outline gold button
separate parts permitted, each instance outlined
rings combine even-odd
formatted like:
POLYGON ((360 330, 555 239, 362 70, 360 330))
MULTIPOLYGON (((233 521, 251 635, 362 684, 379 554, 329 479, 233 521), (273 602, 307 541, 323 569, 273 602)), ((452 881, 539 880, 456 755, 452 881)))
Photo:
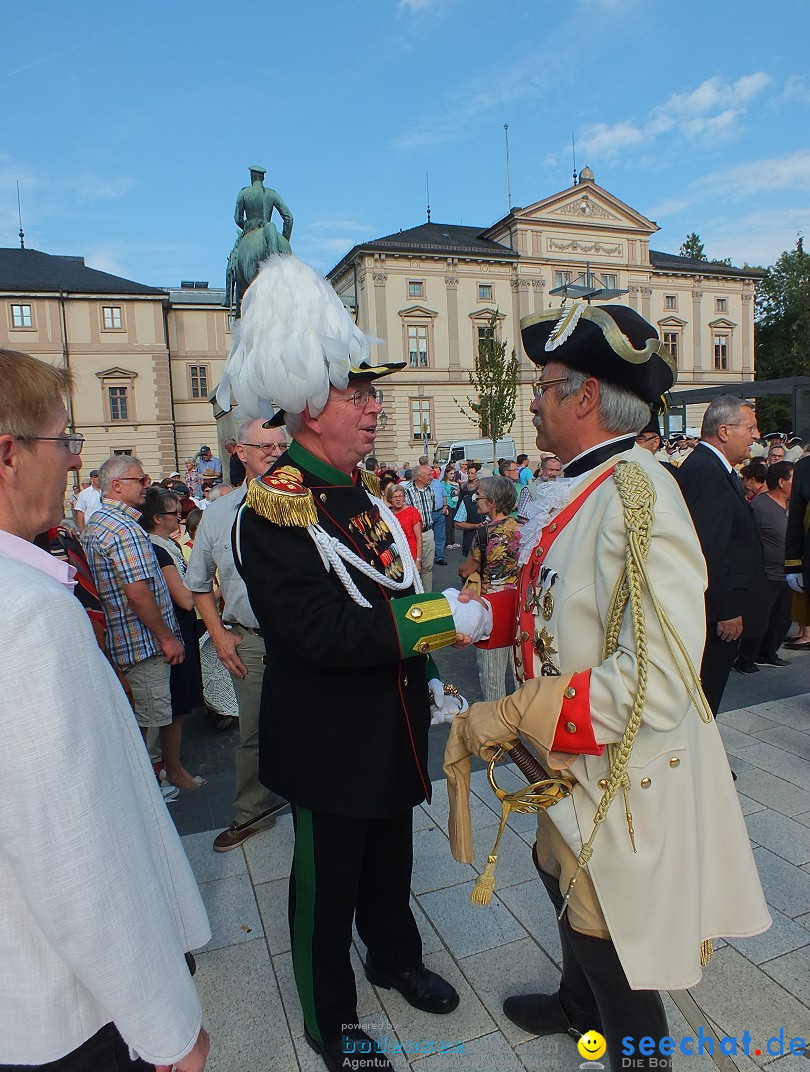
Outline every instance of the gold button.
POLYGON ((424 640, 419 643, 418 648, 423 653, 428 653, 430 650, 430 643, 426 640, 424 640))
POLYGON ((553 522, 549 527, 552 533, 556 531, 558 526, 556 522, 553 522))
POLYGON ((651 779, 648 777, 646 777, 641 780, 640 784, 642 788, 646 789, 651 786, 651 779))
POLYGON ((423 616, 423 612, 421 608, 417 606, 411 607, 407 613, 407 616, 414 620, 418 620, 423 616))
POLYGON ((564 690, 564 697, 567 699, 573 699, 576 695, 576 689, 570 686, 564 690))
POLYGON ((571 722, 566 722, 565 727, 566 731, 572 734, 577 733, 577 727, 575 723, 571 722))
POLYGON ((677 757, 673 757, 669 759, 669 766, 672 768, 676 768, 680 763, 680 759, 677 757))
POLYGON ((524 630, 522 630, 520 636, 521 641, 526 641, 529 639, 529 635, 528 631, 524 630))
POLYGON ((544 552, 544 547, 540 546, 536 548, 535 552, 535 556, 539 558, 543 556, 544 552))
POLYGON ((321 493, 319 496, 320 500, 324 503, 327 501, 327 497, 325 493, 321 493))
POLYGON ((608 779, 604 778, 600 778, 597 783, 599 789, 604 790, 608 787, 608 779))

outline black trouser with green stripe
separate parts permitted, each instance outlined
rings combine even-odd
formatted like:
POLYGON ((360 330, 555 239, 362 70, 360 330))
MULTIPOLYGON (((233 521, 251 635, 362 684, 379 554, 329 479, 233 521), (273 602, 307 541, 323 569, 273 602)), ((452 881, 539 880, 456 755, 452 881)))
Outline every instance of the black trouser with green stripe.
POLYGON ((294 806, 295 846, 290 881, 289 916, 295 978, 307 1031, 318 1042, 328 1043, 337 1040, 346 1026, 357 1023, 355 976, 350 962, 353 920, 375 966, 386 973, 417 968, 422 964, 422 941, 409 903, 412 863, 412 809, 392 818, 370 819, 332 815, 294 806))

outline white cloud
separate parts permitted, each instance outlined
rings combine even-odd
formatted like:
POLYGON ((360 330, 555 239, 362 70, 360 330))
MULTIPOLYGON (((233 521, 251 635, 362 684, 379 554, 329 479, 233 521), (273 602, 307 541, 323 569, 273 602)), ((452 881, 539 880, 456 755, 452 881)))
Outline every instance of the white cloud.
POLYGON ((117 175, 111 178, 86 172, 68 178, 67 183, 80 197, 90 200, 107 199, 114 199, 124 197, 139 183, 133 176, 117 175))
POLYGON ((407 10, 414 12, 422 11, 430 8, 434 8, 438 7, 446 2, 446 0, 399 0, 399 11, 407 10))
POLYGON ((720 196, 727 201, 738 201, 780 191, 793 191, 810 193, 810 150, 799 150, 785 156, 752 161, 707 174, 689 184, 680 196, 651 207, 652 218, 659 219, 674 215, 696 204, 710 202, 720 196))
POLYGON ((772 76, 758 70, 732 81, 716 76, 705 80, 692 90, 671 95, 664 103, 653 107, 640 121, 627 118, 613 123, 599 122, 586 126, 577 138, 577 150, 593 160, 614 158, 628 149, 643 146, 650 149, 663 134, 672 139, 676 137, 695 142, 714 142, 740 135, 747 106, 773 82, 772 76))
POLYGON ((810 104, 810 89, 806 84, 804 76, 793 75, 788 77, 783 90, 782 96, 785 100, 798 102, 804 104, 810 104))
POLYGON ((750 264, 767 266, 773 264, 784 250, 795 247, 797 233, 801 231, 810 213, 810 198, 803 203, 791 208, 756 209, 743 215, 710 222, 701 232, 708 257, 730 257, 735 265, 746 261, 750 264))

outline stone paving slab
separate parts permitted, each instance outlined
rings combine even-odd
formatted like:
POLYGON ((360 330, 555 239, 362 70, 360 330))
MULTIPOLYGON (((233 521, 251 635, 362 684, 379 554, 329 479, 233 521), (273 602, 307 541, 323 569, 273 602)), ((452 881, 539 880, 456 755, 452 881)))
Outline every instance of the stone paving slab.
MULTIPOLYGON (((472 809, 476 863, 471 867, 454 862, 448 849, 446 782, 434 782, 432 804, 415 809, 413 903, 428 966, 449 978, 461 993, 460 1008, 446 1017, 429 1016, 411 1008, 397 992, 369 985, 362 968, 363 947, 356 935, 351 955, 357 981, 359 1017, 374 1038, 387 1041, 389 1059, 398 1072, 567 1072, 582 1064, 573 1039, 566 1037, 531 1038, 510 1023, 501 1010, 503 999, 513 993, 549 992, 557 985, 560 950, 555 915, 534 872, 529 851, 536 823, 534 816, 514 816, 501 842, 494 899, 488 908, 471 904, 468 895, 494 841, 500 808, 486 781, 485 771, 472 773, 472 809), (463 1043, 463 1052, 427 1053, 420 1043, 463 1043)), ((740 1036, 747 1029, 759 1048, 783 1026, 789 1037, 810 1038, 810 769, 804 744, 810 740, 810 703, 805 695, 723 712, 718 721, 739 780, 737 785, 774 925, 764 936, 715 942, 716 952, 693 996, 716 1033, 740 1036)), ((307 1046, 293 974, 287 923, 287 887, 293 847, 292 817, 283 814, 272 828, 225 855, 212 852, 213 830, 189 834, 183 841, 210 915, 214 939, 198 956, 198 980, 206 1025, 212 1034, 210 1072, 323 1072, 322 1060, 307 1046)), ((810 1072, 805 1056, 762 1054, 732 1058, 740 1072, 810 1072)), ((715 1072, 711 1057, 675 1053, 674 1072, 715 1072)), ((671 1033, 676 1040, 694 1033, 668 995, 663 995, 671 1033)), ((498 783, 510 791, 523 783, 510 764, 497 769, 498 783)))

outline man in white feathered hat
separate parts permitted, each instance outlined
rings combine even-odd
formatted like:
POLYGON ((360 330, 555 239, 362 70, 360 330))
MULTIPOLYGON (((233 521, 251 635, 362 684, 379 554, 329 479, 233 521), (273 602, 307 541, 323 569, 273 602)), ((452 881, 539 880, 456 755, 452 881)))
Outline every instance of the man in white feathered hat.
POLYGON ((370 363, 370 345, 330 286, 293 256, 269 258, 246 294, 235 342, 220 390, 220 401, 228 404, 230 390, 249 416, 277 412, 270 422, 284 421, 294 441, 264 477, 252 482, 235 527, 236 544, 251 603, 267 643, 267 670, 260 722, 260 779, 291 802, 296 835, 289 896, 293 961, 307 1039, 330 1069, 392 1067, 358 1026, 355 981, 349 957, 353 919, 367 950, 365 974, 377 986, 396 989, 415 1007, 431 1013, 451 1013, 460 999, 451 985, 423 965, 420 935, 409 904, 412 857, 412 809, 431 795, 427 760, 431 694, 440 707, 447 704, 430 652, 488 632, 487 612, 479 604, 459 605, 453 592, 424 594, 403 532, 379 495, 378 478, 357 464, 372 451, 381 407, 375 381, 403 367, 404 362, 370 363))

